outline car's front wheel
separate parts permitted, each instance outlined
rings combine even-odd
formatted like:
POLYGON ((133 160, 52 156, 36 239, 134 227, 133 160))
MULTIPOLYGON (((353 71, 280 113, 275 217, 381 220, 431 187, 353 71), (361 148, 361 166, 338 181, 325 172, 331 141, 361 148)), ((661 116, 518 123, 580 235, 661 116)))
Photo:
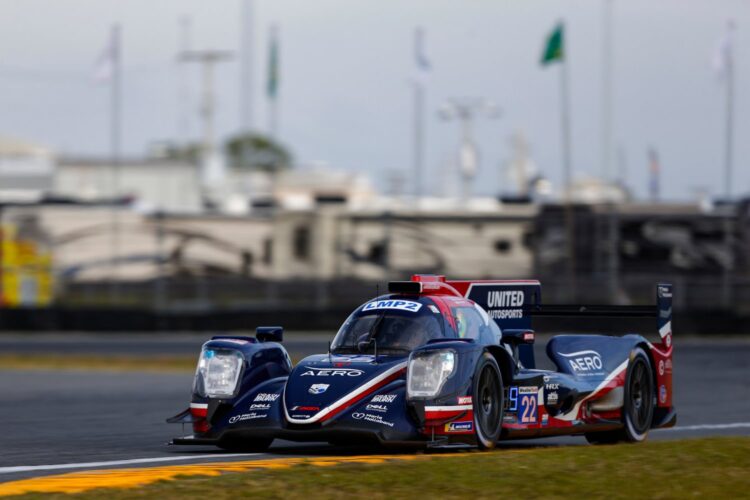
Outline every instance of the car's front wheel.
POLYGON ((502 376, 497 363, 493 356, 484 352, 475 370, 473 388, 473 399, 474 425, 479 449, 490 449, 494 447, 500 435, 503 415, 503 383, 502 376))

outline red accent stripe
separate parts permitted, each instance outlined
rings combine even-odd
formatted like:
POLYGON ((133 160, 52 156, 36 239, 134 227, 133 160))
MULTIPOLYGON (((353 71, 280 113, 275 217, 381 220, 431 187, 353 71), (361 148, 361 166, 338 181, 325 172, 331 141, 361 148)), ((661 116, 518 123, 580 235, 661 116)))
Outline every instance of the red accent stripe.
POLYGON ((406 371, 406 366, 400 370, 387 377, 366 391, 348 400, 336 408, 332 409, 325 416, 320 419, 320 423, 326 421, 337 415, 370 395, 374 392, 393 381, 401 377, 406 371))
POLYGON ((462 410, 452 410, 430 411, 425 411, 425 420, 436 420, 448 418, 470 411, 471 410, 460 409, 462 410))
POLYGON ((191 407, 190 410, 192 416, 194 417, 203 418, 207 417, 207 408, 197 408, 191 407))

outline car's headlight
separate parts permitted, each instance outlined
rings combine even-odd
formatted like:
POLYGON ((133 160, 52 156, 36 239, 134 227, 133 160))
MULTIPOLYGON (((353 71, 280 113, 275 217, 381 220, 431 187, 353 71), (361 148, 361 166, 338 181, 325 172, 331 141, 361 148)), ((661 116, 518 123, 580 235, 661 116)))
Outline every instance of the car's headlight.
POLYGON ((438 396, 447 379, 454 373, 456 362, 456 353, 451 350, 432 350, 413 353, 409 360, 407 375, 407 393, 409 397, 426 398, 438 396))
POLYGON ((240 352, 232 349, 223 349, 203 348, 199 359, 194 382, 194 392, 204 397, 230 397, 234 395, 243 364, 244 358, 240 352))

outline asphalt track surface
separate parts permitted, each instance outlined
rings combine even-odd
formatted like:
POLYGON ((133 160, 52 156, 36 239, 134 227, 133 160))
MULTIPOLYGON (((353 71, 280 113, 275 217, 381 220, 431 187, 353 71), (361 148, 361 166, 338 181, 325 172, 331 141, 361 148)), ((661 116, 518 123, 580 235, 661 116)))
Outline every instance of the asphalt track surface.
MULTIPOLYGON (((169 439, 182 433, 179 425, 167 425, 164 419, 186 408, 190 395, 192 373, 172 374, 128 372, 120 373, 81 371, 24 371, 4 370, 0 366, 0 425, 0 482, 29 477, 89 469, 186 463, 202 461, 363 453, 361 449, 334 448, 323 444, 297 444, 278 440, 267 454, 230 454, 211 448, 166 446, 169 439)), ((668 439, 721 435, 750 435, 750 338, 675 338, 675 403, 678 413, 678 426, 672 430, 653 431, 649 439, 668 439)), ((0 338, 0 353, 74 354, 195 355, 206 336, 190 334, 132 335, 5 335, 0 338)), ((299 334, 288 336, 285 345, 296 356, 325 351, 330 335, 299 334)), ((580 445, 586 443, 581 436, 503 443, 500 447, 580 445)), ((537 359, 545 359, 543 341, 538 343, 537 359)))

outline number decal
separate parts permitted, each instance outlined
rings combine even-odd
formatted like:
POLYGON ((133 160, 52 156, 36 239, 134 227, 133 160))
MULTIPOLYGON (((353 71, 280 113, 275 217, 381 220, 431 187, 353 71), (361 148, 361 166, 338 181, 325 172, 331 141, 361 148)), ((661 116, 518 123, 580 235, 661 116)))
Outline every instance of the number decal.
POLYGON ((511 404, 508 408, 508 411, 517 411, 518 407, 518 386, 512 386, 509 391, 509 400, 511 404))
POLYGON ((537 402, 535 393, 530 395, 522 395, 520 403, 521 419, 521 423, 537 423, 537 402))

